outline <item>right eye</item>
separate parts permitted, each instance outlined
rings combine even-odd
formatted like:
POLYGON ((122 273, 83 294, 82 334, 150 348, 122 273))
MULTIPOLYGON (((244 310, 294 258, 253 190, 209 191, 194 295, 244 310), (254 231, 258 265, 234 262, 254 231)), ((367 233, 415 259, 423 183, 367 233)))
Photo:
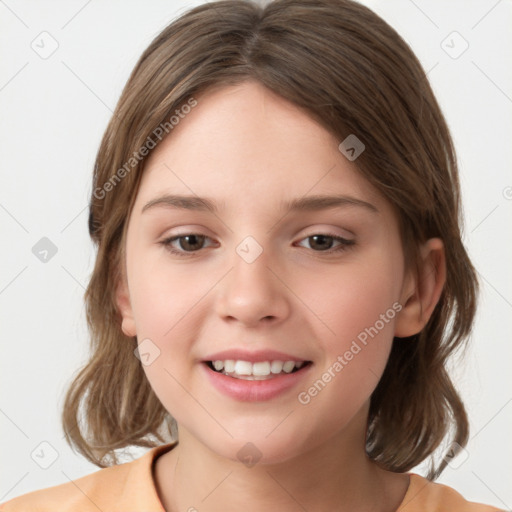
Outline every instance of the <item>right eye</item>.
POLYGON ((180 256, 191 256, 203 248, 204 241, 210 237, 196 233, 188 233, 186 234, 178 235, 165 239, 159 243, 164 246, 173 254, 180 256), (178 242, 179 250, 174 246, 174 242, 178 242))

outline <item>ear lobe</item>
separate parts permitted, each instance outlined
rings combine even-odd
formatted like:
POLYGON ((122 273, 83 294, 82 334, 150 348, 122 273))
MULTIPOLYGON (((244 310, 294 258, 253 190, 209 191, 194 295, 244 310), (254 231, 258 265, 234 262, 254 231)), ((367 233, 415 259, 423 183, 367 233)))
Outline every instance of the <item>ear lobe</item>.
POLYGON ((116 304, 122 318, 122 322, 121 327, 124 334, 129 337, 133 337, 136 336, 136 329, 135 322, 131 305, 127 281, 123 275, 116 288, 115 297, 116 295, 116 304))
POLYGON ((446 265, 444 245, 440 238, 431 238, 421 248, 420 252, 421 258, 417 276, 408 275, 407 285, 404 289, 400 302, 403 306, 397 317, 395 325, 395 337, 407 337, 419 333, 428 322, 441 295, 446 279, 446 265))

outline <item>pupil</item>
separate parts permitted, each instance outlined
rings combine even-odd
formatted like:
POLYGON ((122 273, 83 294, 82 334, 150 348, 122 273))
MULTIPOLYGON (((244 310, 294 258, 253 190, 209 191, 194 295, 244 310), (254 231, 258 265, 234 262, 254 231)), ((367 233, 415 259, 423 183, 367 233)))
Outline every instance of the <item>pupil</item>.
POLYGON ((309 238, 311 238, 315 241, 312 245, 313 248, 316 244, 318 248, 317 242, 319 239, 320 243, 320 247, 319 248, 329 249, 332 245, 332 237, 328 236, 320 235, 314 235, 309 238), (327 245, 329 246, 328 247, 322 246, 322 242, 326 243, 325 242, 326 238, 331 240, 331 243, 327 245))
POLYGON ((198 248, 193 246, 199 242, 196 241, 205 238, 202 236, 192 235, 182 236, 181 239, 180 244, 182 249, 187 250, 187 248, 193 250, 198 248), (191 239, 192 240, 191 244, 189 241, 187 241, 191 239), (188 240, 184 243, 183 244, 183 240, 188 240))

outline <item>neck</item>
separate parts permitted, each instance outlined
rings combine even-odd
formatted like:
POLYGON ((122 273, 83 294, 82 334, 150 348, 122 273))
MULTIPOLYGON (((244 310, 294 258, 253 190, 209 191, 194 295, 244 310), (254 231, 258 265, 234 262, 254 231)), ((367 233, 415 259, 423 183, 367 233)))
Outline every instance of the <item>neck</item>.
POLYGON ((220 456, 201 443, 185 429, 180 429, 178 446, 157 459, 155 470, 155 479, 162 503, 168 512, 182 510, 218 511, 239 510, 250 512, 266 509, 283 511, 312 510, 365 511, 392 512, 398 507, 407 489, 408 476, 385 471, 369 460, 365 452, 366 416, 362 413, 340 433, 326 442, 283 462, 272 464, 257 463, 251 467, 220 456))

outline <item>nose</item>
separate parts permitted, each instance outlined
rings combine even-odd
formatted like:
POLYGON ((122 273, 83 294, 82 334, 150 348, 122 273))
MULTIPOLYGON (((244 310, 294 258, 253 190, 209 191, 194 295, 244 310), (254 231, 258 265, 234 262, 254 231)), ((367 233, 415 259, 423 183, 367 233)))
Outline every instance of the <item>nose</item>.
POLYGON ((285 320, 290 313, 289 289, 275 264, 269 260, 264 250, 255 260, 251 262, 238 254, 233 257, 232 269, 219 284, 218 294, 216 298, 216 306, 218 315, 228 322, 239 322, 247 327, 256 327, 260 325, 275 325, 285 320))

